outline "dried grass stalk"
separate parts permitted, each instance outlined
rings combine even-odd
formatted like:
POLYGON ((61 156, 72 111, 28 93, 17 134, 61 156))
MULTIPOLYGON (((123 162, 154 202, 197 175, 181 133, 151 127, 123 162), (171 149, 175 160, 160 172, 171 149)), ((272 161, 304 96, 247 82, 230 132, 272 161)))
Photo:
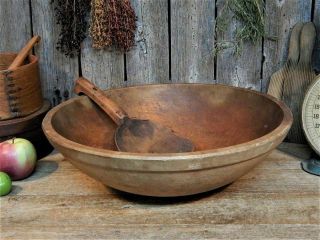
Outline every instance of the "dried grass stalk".
POLYGON ((237 29, 234 40, 228 41, 217 41, 215 45, 215 54, 217 54, 225 49, 229 48, 233 48, 235 55, 241 55, 242 50, 244 42, 249 41, 253 42, 254 44, 261 40, 265 35, 264 11, 263 7, 264 3, 263 0, 226 0, 218 17, 216 21, 216 32, 225 32, 230 24, 232 18, 236 19, 242 24, 237 29), (228 14, 229 10, 233 14, 233 18, 228 14))

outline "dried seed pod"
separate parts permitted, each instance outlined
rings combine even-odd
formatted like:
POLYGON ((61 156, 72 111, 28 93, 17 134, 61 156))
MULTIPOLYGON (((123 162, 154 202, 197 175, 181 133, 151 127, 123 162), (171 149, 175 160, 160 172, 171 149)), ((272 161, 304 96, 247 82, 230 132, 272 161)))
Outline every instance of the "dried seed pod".
POLYGON ((108 26, 108 22, 107 13, 106 8, 107 10, 107 2, 104 0, 92 0, 91 5, 91 20, 89 32, 92 39, 93 45, 94 48, 101 49, 108 47, 112 45, 111 33, 110 29, 106 29, 106 26, 108 26))
POLYGON ((80 52, 80 47, 81 43, 85 38, 88 24, 86 19, 87 15, 90 11, 90 0, 52 0, 50 4, 54 4, 55 15, 57 24, 61 27, 59 37, 57 44, 57 49, 66 55, 72 57, 80 52))
POLYGON ((131 5, 129 0, 92 0, 91 20, 90 35, 92 38, 94 48, 102 49, 114 45, 121 50, 127 51, 134 45, 134 41, 136 26, 136 16, 134 11, 131 5))

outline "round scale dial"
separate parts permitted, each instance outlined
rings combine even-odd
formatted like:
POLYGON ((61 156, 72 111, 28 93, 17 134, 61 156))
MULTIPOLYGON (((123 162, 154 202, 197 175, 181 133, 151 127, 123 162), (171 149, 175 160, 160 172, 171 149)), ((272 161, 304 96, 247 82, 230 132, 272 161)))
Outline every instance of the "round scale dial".
POLYGON ((317 78, 312 84, 308 90, 305 96, 302 109, 302 119, 303 127, 306 137, 309 142, 311 146, 316 152, 316 153, 320 155, 320 76, 317 77, 317 78))

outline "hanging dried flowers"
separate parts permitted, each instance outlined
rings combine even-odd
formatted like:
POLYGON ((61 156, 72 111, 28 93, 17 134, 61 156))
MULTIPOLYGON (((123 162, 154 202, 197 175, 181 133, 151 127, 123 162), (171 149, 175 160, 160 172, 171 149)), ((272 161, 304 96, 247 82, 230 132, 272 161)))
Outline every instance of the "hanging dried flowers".
POLYGON ((111 32, 110 28, 106 28, 109 24, 109 20, 108 18, 106 8, 107 10, 107 1, 105 0, 92 0, 91 5, 91 13, 90 30, 89 28, 90 35, 92 39, 92 46, 95 48, 103 48, 112 45, 111 32))
POLYGON ((80 46, 81 42, 85 39, 88 24, 87 23, 87 15, 90 11, 90 0, 52 0, 51 3, 54 4, 55 15, 57 24, 60 25, 60 32, 57 44, 57 49, 63 53, 67 56, 73 57, 74 55, 78 54, 80 50, 80 46))
POLYGON ((216 32, 222 33, 226 31, 229 24, 232 18, 229 17, 228 12, 229 11, 233 14, 233 18, 237 19, 242 25, 237 29, 234 40, 228 41, 217 41, 215 44, 215 55, 224 50, 224 49, 233 48, 235 55, 239 56, 241 54, 244 42, 249 41, 253 42, 254 44, 261 40, 265 35, 264 11, 263 6, 264 0, 226 0, 219 15, 216 20, 216 32))
POLYGON ((87 22, 87 16, 91 8, 90 27, 89 32, 92 39, 92 47, 99 49, 103 49, 113 45, 117 48, 123 51, 127 51, 134 45, 134 41, 136 26, 136 15, 130 3, 130 0, 51 0, 54 5, 56 19, 61 28, 56 48, 66 55, 71 57, 79 53, 81 43, 86 37, 88 23, 87 22))
POLYGON ((134 35, 136 28, 136 16, 134 11, 131 5, 129 0, 92 0, 90 35, 93 41, 93 47, 95 48, 102 49, 114 45, 121 50, 128 51, 134 44, 134 35))

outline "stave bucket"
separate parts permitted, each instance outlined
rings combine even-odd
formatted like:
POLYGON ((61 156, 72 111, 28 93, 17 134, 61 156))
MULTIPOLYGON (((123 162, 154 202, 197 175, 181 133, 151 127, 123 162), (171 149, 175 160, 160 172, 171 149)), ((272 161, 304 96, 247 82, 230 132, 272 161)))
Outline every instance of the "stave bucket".
POLYGON ((43 99, 41 90, 41 86, 39 77, 39 73, 38 58, 33 55, 29 55, 27 60, 26 60, 25 64, 11 71, 7 70, 9 66, 13 61, 17 54, 13 53, 0 53, 0 120, 5 120, 20 117, 26 116, 30 114, 35 112, 41 108, 43 104, 43 99))

